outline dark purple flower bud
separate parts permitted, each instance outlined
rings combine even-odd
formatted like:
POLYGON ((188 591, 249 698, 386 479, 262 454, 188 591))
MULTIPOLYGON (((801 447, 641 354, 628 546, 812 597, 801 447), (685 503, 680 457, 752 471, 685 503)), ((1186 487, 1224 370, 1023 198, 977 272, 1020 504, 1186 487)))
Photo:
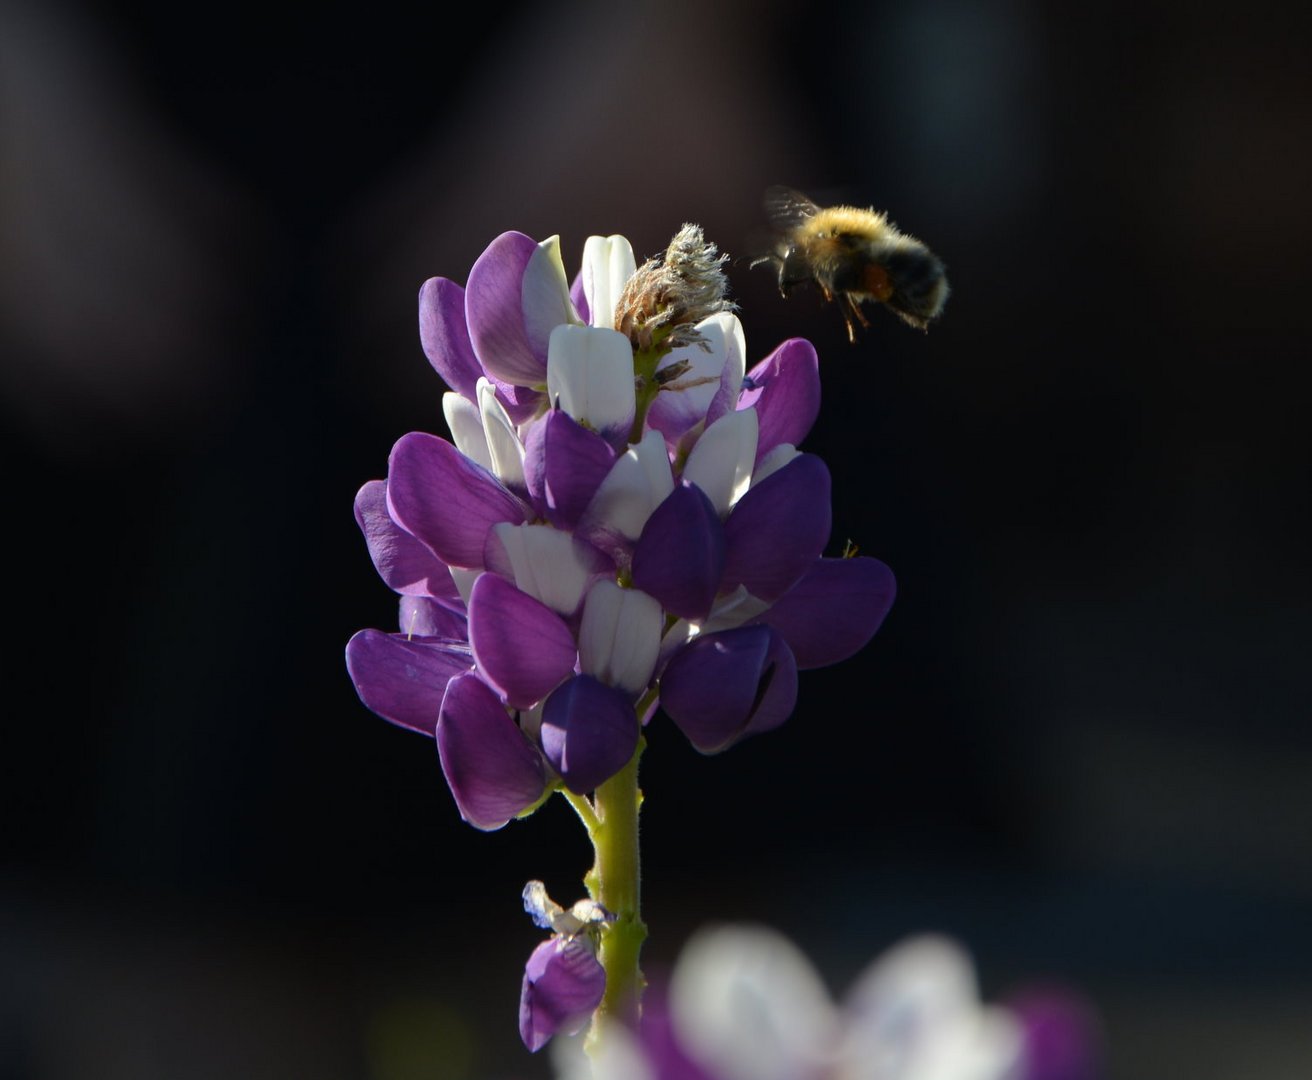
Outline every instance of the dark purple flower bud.
POLYGON ((582 426, 562 410, 554 409, 529 429, 525 444, 525 476, 529 494, 536 511, 559 529, 573 529, 614 464, 616 453, 604 438, 582 426))
POLYGON ((639 726, 632 702, 626 694, 586 674, 570 680, 555 690, 547 700, 543 711, 540 738, 545 756, 570 790, 580 794, 592 791, 624 767, 633 756, 639 736, 639 726))
POLYGON ((535 949, 526 965, 521 994, 519 1028, 524 1045, 532 1052, 539 1050, 557 1033, 574 1034, 586 1025, 604 995, 606 981, 604 969, 597 959, 586 936, 556 937, 543 942, 535 949))
POLYGON ((465 320, 465 290, 455 283, 435 276, 424 283, 419 292, 419 329, 422 348, 430 363, 449 388, 471 401, 476 401, 476 383, 483 372, 475 355, 465 320))
POLYGON ((363 703, 374 712, 395 724, 431 736, 434 732, 447 688, 450 680, 470 670, 473 661, 468 649, 428 642, 407 640, 404 635, 393 635, 368 628, 354 635, 345 647, 348 672, 363 703))
POLYGON ((658 599, 666 610, 684 618, 701 620, 710 610, 724 573, 726 550, 724 529, 714 507, 701 489, 690 483, 675 488, 647 520, 634 552, 632 566, 633 585, 658 599))
POLYGON ((385 481, 373 480, 363 485, 356 496, 354 510, 356 520, 364 535, 372 561, 385 583, 395 591, 404 595, 426 595, 454 600, 459 598, 448 568, 426 545, 404 530, 393 521, 387 509, 387 486, 385 481))
POLYGON ((577 656, 573 634, 559 615, 497 574, 485 573, 479 576, 472 589, 469 608, 469 637, 478 669, 485 679, 512 706, 518 709, 530 708, 573 672, 577 656))
POLYGON ((866 644, 879 628, 893 603, 896 587, 891 569, 875 558, 859 557, 843 559, 818 559, 794 586, 761 615, 760 621, 780 631, 793 652, 799 668, 804 670, 834 664, 852 656, 866 644))
POLYGON ((483 831, 496 830, 538 801, 546 790, 545 768, 540 752, 533 746, 507 712, 494 691, 471 672, 452 679, 447 686, 435 734, 443 771, 463 819, 483 831))
POLYGON ((525 519, 524 506, 488 472, 461 454, 453 445, 433 435, 415 432, 402 437, 395 445, 390 456, 387 489, 388 511, 395 522, 422 542, 448 566, 482 568, 485 542, 493 525, 503 522, 522 523, 525 519))
POLYGON ((728 591, 742 583, 752 595, 769 602, 777 599, 793 586, 819 557, 829 537, 831 524, 830 475, 821 458, 803 453, 755 485, 736 504, 725 525, 727 556, 721 591, 728 591))
POLYGON ((750 388, 744 390, 738 402, 738 408, 754 407, 758 415, 759 433, 756 459, 758 463, 770 450, 781 444, 799 445, 809 432, 819 413, 821 391, 818 357, 812 343, 795 337, 784 342, 748 373, 750 388))
POLYGON ((755 625, 698 636, 673 656, 660 681, 661 705, 698 750, 707 754, 719 752, 745 737, 777 727, 791 714, 797 699, 797 668, 793 655, 781 635, 770 627, 755 625))

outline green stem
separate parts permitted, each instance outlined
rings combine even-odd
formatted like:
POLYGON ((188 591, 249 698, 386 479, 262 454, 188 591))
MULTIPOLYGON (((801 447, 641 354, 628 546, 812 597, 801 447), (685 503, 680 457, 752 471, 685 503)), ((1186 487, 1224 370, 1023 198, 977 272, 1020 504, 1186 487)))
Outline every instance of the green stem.
POLYGON ((596 1013, 588 1042, 595 1044, 604 1022, 614 1019, 636 1026, 643 983, 638 958, 648 931, 640 916, 640 865, 638 821, 642 796, 638 786, 638 764, 646 742, 641 738, 633 758, 622 770, 599 787, 595 794, 596 827, 592 835, 597 860, 586 881, 591 893, 616 919, 604 929, 599 956, 606 975, 605 995, 596 1013))

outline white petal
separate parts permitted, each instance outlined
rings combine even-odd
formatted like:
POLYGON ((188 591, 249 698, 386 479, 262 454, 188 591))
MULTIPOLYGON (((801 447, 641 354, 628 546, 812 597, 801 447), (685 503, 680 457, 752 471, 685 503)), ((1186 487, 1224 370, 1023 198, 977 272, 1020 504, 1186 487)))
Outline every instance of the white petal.
POLYGON ((539 880, 531 880, 525 885, 522 894, 525 911, 532 917, 535 924, 542 929, 553 929, 554 920, 562 914, 564 909, 550 898, 546 891, 544 883, 539 880))
POLYGON ((593 585, 586 598, 579 634, 579 652, 581 671, 609 684, 636 694, 647 686, 654 670, 660 646, 663 615, 659 602, 640 590, 622 588, 614 582, 602 579, 593 585))
POLYGON ((455 567, 448 567, 459 594, 467 608, 470 600, 473 584, 484 571, 476 569, 470 569, 455 567))
POLYGON ((552 331, 556 326, 578 321, 569 297, 569 289, 559 249, 559 236, 552 236, 539 244, 526 266, 522 286, 521 296, 526 336, 535 351, 544 349, 552 331))
POLYGON ((564 615, 571 615, 577 610, 594 567, 582 558, 572 535, 545 525, 516 525, 505 522, 493 526, 493 532, 507 553, 517 588, 564 615))
POLYGON ((755 467, 751 479, 751 487, 755 485, 799 456, 800 452, 792 444, 780 443, 764 455, 755 467))
POLYGON ((496 395, 495 385, 481 376, 476 384, 483 428, 494 474, 507 486, 521 489, 526 485, 523 466, 525 450, 516 433, 516 429, 496 395))
POLYGON ((619 456, 588 506, 584 519, 588 526, 600 525, 616 532, 630 540, 636 540, 654 509, 672 492, 674 481, 664 440, 658 431, 648 431, 641 441, 619 456))
POLYGON ((614 329, 614 312, 623 288, 636 269, 635 257, 629 241, 620 234, 608 237, 592 236, 585 243, 582 273, 583 288, 588 303, 591 326, 614 329))
POLYGON ((549 1049, 555 1080, 655 1080, 655 1074, 640 1046, 623 1023, 613 1020, 603 1021, 602 1033, 593 1050, 585 1054, 583 1044, 586 1036, 582 1034, 572 1037, 558 1035, 552 1039, 549 1049))
POLYGON ((719 313, 703 320, 696 325, 710 351, 696 344, 671 350, 658 365, 658 373, 676 363, 687 362, 688 369, 658 395, 652 409, 668 421, 659 425, 678 434, 704 419, 714 397, 719 391, 726 370, 735 393, 741 385, 745 369, 745 338, 738 317, 729 313, 719 313))
POLYGON ((478 406, 455 392, 446 392, 442 398, 443 412, 454 444, 460 452, 489 471, 493 471, 492 460, 484 431, 481 414, 478 406))
POLYGON ((699 438, 688 458, 683 473, 683 479, 693 482, 705 493, 722 519, 749 488, 759 432, 756 410, 746 409, 727 413, 712 424, 699 438))
POLYGON ((663 666, 680 647, 700 634, 717 632, 738 627, 754 620, 772 605, 749 593, 745 586, 740 584, 733 592, 717 599, 708 617, 700 621, 680 619, 673 624, 661 640, 658 663, 663 666))
POLYGON ((547 365, 547 388, 549 400, 577 421, 602 434, 626 433, 632 424, 635 410, 635 398, 632 345, 626 337, 614 330, 566 325, 555 327, 550 336, 547 365))
POLYGON ((785 938, 765 928, 738 926, 699 932, 682 950, 671 981, 670 1002, 675 1033, 694 1058, 725 1080, 789 1080, 819 1074, 837 1032, 837 1018, 825 988, 807 958, 785 938))
POLYGON ((1004 1080, 1011 1076, 1022 1047, 1018 1025, 1006 1009, 981 1007, 973 967, 968 956, 955 942, 943 937, 927 935, 910 939, 884 954, 861 977, 847 998, 848 1028, 842 1056, 852 1076, 883 1075, 878 1070, 896 1069, 899 1075, 919 1077, 949 1076, 963 1080, 1004 1080))
POLYGON ((700 623, 701 633, 712 633, 741 626, 757 617, 771 606, 770 604, 748 592, 745 586, 739 585, 733 592, 717 600, 709 616, 700 623))

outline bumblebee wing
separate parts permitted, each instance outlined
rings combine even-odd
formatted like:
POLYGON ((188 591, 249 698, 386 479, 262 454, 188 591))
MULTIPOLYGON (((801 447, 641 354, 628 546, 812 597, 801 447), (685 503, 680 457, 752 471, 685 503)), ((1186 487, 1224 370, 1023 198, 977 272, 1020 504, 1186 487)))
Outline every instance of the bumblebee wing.
POLYGON ((821 208, 806 196, 795 190, 782 186, 770 186, 764 194, 764 206, 771 223, 780 230, 787 231, 797 227, 817 213, 821 208))

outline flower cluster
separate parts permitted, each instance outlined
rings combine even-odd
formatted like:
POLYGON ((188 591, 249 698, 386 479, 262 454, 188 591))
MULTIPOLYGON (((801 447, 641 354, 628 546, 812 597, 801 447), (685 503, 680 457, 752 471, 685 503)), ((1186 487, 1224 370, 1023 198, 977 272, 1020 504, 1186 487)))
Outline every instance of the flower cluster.
POLYGON ((685 226, 665 254, 639 267, 624 237, 589 238, 581 274, 568 285, 556 237, 541 243, 513 231, 496 238, 472 267, 465 288, 439 277, 424 283, 418 302, 423 352, 450 389, 442 406, 453 440, 412 432, 394 444, 385 480, 367 482, 356 497, 355 514, 382 579, 400 595, 400 632, 361 630, 346 646, 347 667, 363 703, 388 721, 435 737, 444 774, 464 820, 490 830, 532 810, 554 789, 590 793, 629 763, 658 704, 700 752, 713 753, 784 722, 795 706, 798 670, 832 664, 857 652, 877 630, 892 602, 895 584, 887 567, 873 558, 823 558, 830 531, 830 482, 822 460, 797 449, 817 416, 820 392, 816 352, 804 339, 787 340, 747 372, 744 332, 725 297, 721 260, 695 227, 685 226))
POLYGON ((833 1080, 1093 1080, 1099 1073, 1097 1021, 1075 995, 1053 992, 1015 1006, 981 1003, 974 967, 967 952, 949 937, 927 934, 908 938, 873 960, 839 1004, 835 1004, 810 961, 794 944, 773 930, 751 925, 728 925, 702 930, 685 945, 663 994, 650 995, 639 1030, 611 1029, 601 1058, 585 1065, 579 1059, 577 1046, 559 1043, 553 1057, 560 1080, 833 1080))

